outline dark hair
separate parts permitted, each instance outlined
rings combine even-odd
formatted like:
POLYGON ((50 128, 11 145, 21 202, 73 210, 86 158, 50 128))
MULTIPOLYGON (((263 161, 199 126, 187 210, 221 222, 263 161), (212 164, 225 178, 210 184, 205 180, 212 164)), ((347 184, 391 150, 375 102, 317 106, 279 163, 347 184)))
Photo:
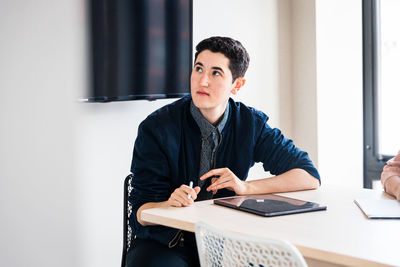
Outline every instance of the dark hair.
POLYGON ((231 38, 227 37, 221 37, 218 36, 205 39, 199 43, 196 47, 195 60, 196 62, 197 57, 201 52, 205 50, 209 50, 213 52, 219 52, 226 56, 229 60, 229 68, 232 74, 233 82, 239 77, 244 77, 248 67, 250 59, 248 54, 246 50, 240 42, 231 38))

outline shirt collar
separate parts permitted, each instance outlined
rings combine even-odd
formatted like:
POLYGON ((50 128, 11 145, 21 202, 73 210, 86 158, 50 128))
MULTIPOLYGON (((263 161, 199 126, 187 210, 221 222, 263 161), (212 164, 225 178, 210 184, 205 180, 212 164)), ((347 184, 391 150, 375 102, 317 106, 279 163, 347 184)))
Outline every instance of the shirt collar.
POLYGON ((193 101, 192 99, 190 106, 190 110, 191 114, 198 125, 200 129, 201 133, 203 137, 209 136, 212 132, 216 130, 220 133, 221 133, 228 119, 228 118, 230 106, 229 100, 226 108, 222 118, 221 120, 216 127, 206 120, 203 116, 198 108, 194 105, 193 101))

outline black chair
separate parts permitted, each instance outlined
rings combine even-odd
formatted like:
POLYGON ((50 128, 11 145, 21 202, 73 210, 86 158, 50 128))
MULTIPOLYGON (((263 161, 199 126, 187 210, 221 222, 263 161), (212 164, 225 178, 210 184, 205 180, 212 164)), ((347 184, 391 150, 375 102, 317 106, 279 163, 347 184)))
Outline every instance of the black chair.
POLYGON ((124 183, 124 187, 123 218, 123 249, 122 254, 121 267, 125 267, 126 263, 126 259, 127 251, 129 250, 131 242, 132 234, 132 230, 130 226, 129 225, 129 219, 132 211, 132 207, 128 200, 130 194, 132 190, 131 181, 131 180, 133 176, 134 175, 130 174, 125 178, 124 183))

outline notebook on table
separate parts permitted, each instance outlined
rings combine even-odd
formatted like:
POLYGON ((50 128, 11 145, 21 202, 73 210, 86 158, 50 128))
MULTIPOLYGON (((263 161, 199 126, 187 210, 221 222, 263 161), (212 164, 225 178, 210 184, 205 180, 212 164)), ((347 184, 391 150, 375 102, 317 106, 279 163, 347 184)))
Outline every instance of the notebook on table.
POLYGON ((367 198, 359 198, 354 200, 356 204, 363 212, 369 219, 400 219, 400 201, 393 199, 389 199, 367 198))
POLYGON ((323 210, 327 210, 327 207, 316 203, 297 199, 288 197, 281 196, 273 194, 267 194, 261 195, 238 196, 219 199, 214 199, 214 204, 223 206, 243 211, 252 213, 263 216, 268 217, 300 213, 323 210))

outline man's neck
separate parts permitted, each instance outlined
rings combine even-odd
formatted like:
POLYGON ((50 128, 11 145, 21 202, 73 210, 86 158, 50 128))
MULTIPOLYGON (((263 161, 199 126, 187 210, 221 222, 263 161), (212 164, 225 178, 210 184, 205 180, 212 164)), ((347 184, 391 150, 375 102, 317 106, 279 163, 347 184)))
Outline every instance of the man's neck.
POLYGON ((199 108, 200 112, 205 119, 213 125, 216 126, 221 120, 223 116, 227 106, 227 103, 224 103, 226 104, 212 109, 200 109, 199 108))

